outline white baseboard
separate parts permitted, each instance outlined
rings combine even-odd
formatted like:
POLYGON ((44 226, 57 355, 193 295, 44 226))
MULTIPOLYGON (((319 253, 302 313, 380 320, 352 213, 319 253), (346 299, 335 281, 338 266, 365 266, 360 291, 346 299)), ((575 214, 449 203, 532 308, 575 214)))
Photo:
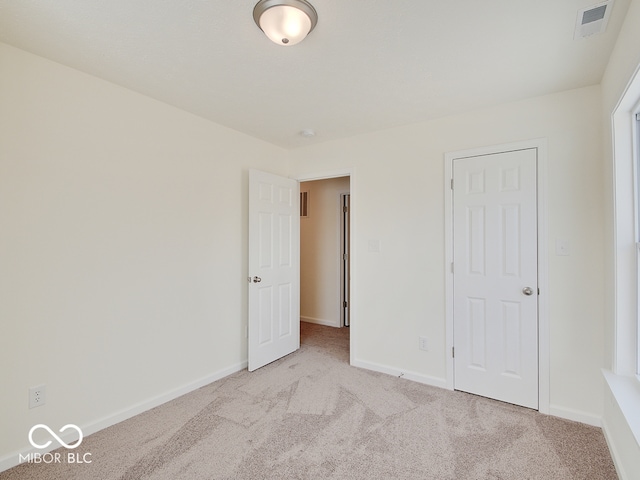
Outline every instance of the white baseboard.
POLYGON ((400 369, 397 368, 356 359, 350 364, 353 366, 386 374, 413 381, 431 386, 448 389, 446 380, 441 378, 433 377, 418 373, 400 369))
POLYGON ((565 419, 582 423, 593 426, 600 427, 602 426, 602 418, 600 416, 585 412, 564 407, 554 406, 556 405, 550 405, 549 410, 549 415, 565 419))
MULTIPOLYGON (((446 379, 430 376, 397 368, 356 359, 350 363, 354 366, 386 374, 449 390, 451 390, 447 384, 446 379)), ((551 405, 549 414, 561 418, 586 424, 592 426, 601 427, 602 423, 602 417, 593 414, 568 408, 551 405)))
MULTIPOLYGON (((83 436, 87 436, 114 425, 191 392, 246 368, 248 363, 245 361, 211 374, 172 390, 138 403, 86 424, 80 425, 83 436)), ((43 454, 56 449, 60 446, 55 441, 47 448, 38 450, 33 447, 26 447, 22 450, 13 453, 0 458, 0 473, 20 464, 20 456, 24 457, 37 452, 43 454)), ((67 443, 75 441, 78 437, 73 438, 73 433, 66 435, 64 433, 59 435, 61 439, 67 443)))
POLYGON ((338 322, 330 320, 315 318, 314 317, 300 316, 300 320, 304 322, 316 324, 333 327, 340 327, 340 323, 338 320, 338 322))

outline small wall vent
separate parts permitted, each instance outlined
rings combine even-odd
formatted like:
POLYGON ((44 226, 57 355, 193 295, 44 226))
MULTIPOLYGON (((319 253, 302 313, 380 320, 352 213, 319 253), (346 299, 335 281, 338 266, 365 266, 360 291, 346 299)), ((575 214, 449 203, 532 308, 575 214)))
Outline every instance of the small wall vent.
POLYGON ((578 11, 574 35, 574 39, 579 39, 602 33, 605 31, 614 0, 607 0, 609 1, 594 5, 578 11))

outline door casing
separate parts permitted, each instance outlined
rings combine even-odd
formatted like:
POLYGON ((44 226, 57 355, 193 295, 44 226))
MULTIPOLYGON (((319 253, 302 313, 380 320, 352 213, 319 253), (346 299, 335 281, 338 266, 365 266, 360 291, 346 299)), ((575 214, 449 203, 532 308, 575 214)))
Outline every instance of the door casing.
POLYGON ((547 230, 547 196, 546 192, 547 166, 547 140, 542 138, 519 142, 445 153, 444 193, 445 197, 445 309, 446 329, 445 339, 446 355, 446 380, 447 388, 454 390, 454 362, 452 354, 453 342, 453 274, 451 270, 453 259, 453 208, 451 184, 453 169, 453 163, 455 159, 480 156, 533 148, 537 150, 537 173, 538 179, 537 188, 538 226, 538 283, 540 290, 538 309, 539 361, 538 373, 539 377, 539 412, 548 414, 550 409, 549 389, 550 385, 549 325, 548 316, 548 253, 547 230))
POLYGON ((340 193, 339 213, 340 223, 340 279, 340 326, 345 327, 350 325, 349 305, 350 301, 349 289, 350 285, 348 280, 350 275, 349 268, 350 242, 350 222, 349 218, 350 212, 350 192, 340 193), (344 257, 346 254, 346 262, 344 257))

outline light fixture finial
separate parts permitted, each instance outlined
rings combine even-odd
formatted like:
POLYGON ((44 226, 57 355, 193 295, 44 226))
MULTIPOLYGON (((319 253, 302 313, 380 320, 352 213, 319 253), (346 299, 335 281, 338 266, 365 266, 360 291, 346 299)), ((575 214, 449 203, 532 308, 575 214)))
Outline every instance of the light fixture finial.
POLYGON ((267 36, 271 40, 278 45, 291 46, 300 42, 313 30, 318 20, 317 13, 313 6, 305 0, 261 0, 255 5, 253 13, 254 21, 258 26, 267 36))

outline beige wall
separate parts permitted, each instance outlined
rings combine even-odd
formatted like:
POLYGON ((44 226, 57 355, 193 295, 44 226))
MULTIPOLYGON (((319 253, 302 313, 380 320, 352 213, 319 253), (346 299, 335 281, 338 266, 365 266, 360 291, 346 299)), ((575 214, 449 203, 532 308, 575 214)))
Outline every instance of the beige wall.
POLYGON ((352 357, 360 364, 390 372, 410 372, 412 377, 431 383, 444 385, 446 373, 445 333, 444 210, 444 156, 446 152, 544 137, 548 142, 547 198, 548 202, 548 243, 553 246, 557 237, 571 242, 571 257, 560 257, 549 251, 549 310, 551 378, 550 404, 552 413, 597 423, 603 408, 601 368, 603 363, 603 198, 601 153, 600 88, 594 86, 413 125, 299 149, 292 152, 298 175, 352 167, 352 246, 354 266, 352 272, 352 357), (428 337, 430 348, 427 352, 417 349, 420 335, 428 337), (368 252, 369 240, 380 241, 380 253, 368 252))
POLYGON ((339 177, 330 179, 305 182, 300 183, 300 191, 307 191, 309 196, 309 216, 301 218, 300 224, 301 236, 301 295, 300 302, 301 320, 340 328, 340 251, 340 223, 341 219, 340 202, 340 195, 349 192, 349 177, 339 177))
POLYGON ((59 427, 68 423, 100 428, 113 419, 179 391, 243 366, 247 357, 245 330, 247 314, 247 208, 248 168, 259 168, 284 175, 289 169, 286 151, 124 89, 0 43, 0 386, 0 460, 15 460, 17 450, 26 448, 29 428, 40 422, 59 427), (47 405, 31 410, 27 409, 27 388, 44 383, 47 387, 47 405))
POLYGON ((548 242, 552 249, 557 237, 571 241, 571 257, 557 257, 549 251, 551 402, 553 413, 592 421, 604 414, 628 471, 638 473, 639 450, 603 384, 599 369, 612 363, 612 320, 611 283, 611 157, 607 118, 640 59, 640 1, 634 0, 602 85, 579 89, 288 152, 100 80, 0 44, 0 329, 1 418, 0 463, 27 446, 27 430, 37 422, 102 427, 119 416, 241 367, 246 360, 247 169, 258 168, 280 174, 303 176, 351 168, 353 278, 352 303, 353 359, 378 369, 414 372, 414 377, 431 383, 444 383, 446 372, 444 298, 444 156, 445 152, 546 137, 548 144, 548 242), (27 387, 47 383, 47 406, 27 410, 27 387), (418 335, 429 338, 429 352, 418 350, 418 335), (369 252, 369 240, 380 241, 380 253, 369 252))

